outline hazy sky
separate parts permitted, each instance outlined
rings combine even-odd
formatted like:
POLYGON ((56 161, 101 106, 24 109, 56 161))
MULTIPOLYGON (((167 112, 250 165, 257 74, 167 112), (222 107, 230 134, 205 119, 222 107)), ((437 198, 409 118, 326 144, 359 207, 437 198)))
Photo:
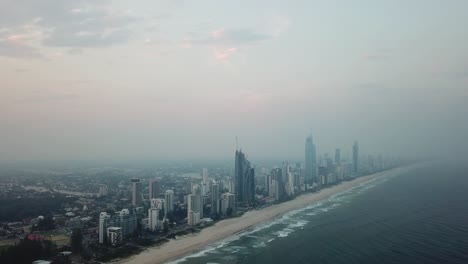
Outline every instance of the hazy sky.
POLYGON ((236 134, 244 150, 254 159, 266 158, 303 159, 305 137, 312 131, 319 153, 330 152, 341 146, 344 155, 349 154, 354 140, 359 140, 362 152, 392 154, 461 153, 468 145, 468 0, 359 1, 287 1, 119 0, 0 0, 0 160, 37 159, 121 159, 233 158, 236 134))

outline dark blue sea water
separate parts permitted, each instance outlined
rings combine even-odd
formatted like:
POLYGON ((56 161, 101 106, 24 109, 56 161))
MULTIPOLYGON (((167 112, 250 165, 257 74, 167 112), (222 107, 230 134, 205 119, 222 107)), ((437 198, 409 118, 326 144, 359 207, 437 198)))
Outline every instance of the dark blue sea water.
POLYGON ((436 165, 417 169, 395 177, 379 179, 300 210, 289 213, 281 218, 211 246, 203 251, 178 261, 180 263, 344 263, 468 263, 468 166, 453 165, 436 165))

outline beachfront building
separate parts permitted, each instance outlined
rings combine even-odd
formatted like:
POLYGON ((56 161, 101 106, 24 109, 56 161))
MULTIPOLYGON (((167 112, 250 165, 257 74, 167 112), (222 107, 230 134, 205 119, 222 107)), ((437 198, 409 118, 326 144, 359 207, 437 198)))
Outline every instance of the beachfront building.
POLYGON ((285 190, 285 186, 283 178, 283 172, 281 168, 276 168, 272 170, 270 174, 272 181, 271 185, 272 187, 271 197, 272 197, 277 201, 279 201, 283 199, 285 190))
POLYGON ((165 209, 165 215, 172 214, 174 210, 174 191, 172 190, 166 190, 164 194, 165 204, 164 211, 165 209))
POLYGON ((189 225, 194 225, 198 224, 203 217, 203 198, 201 195, 195 194, 189 194, 187 197, 187 221, 189 225))
POLYGON ((245 154, 240 150, 236 150, 235 155, 235 170, 234 174, 235 186, 234 186, 236 200, 239 204, 249 206, 253 206, 255 203, 255 169, 250 167, 250 162, 246 158, 245 154))
POLYGON ((287 186, 286 191, 287 189, 288 196, 293 196, 295 193, 295 188, 294 190, 295 184, 295 178, 293 173, 291 172, 289 172, 287 173, 288 177, 287 186))
POLYGON ((187 220, 188 225, 196 225, 200 223, 200 213, 192 211, 189 211, 188 214, 188 222, 187 220))
POLYGON ((219 192, 219 187, 217 183, 213 182, 211 185, 210 191, 211 195, 211 215, 218 215, 220 212, 219 192))
POLYGON ((122 209, 117 215, 111 216, 105 212, 101 212, 99 218, 99 243, 102 244, 107 242, 110 243, 110 239, 107 232, 108 228, 113 227, 117 227, 122 229, 120 231, 122 239, 131 235, 136 231, 137 227, 137 216, 128 209, 122 209))
POLYGON ((161 210, 156 208, 151 208, 149 209, 148 210, 148 229, 152 231, 160 230, 162 227, 163 220, 160 220, 160 216, 161 210))
POLYGON ((312 136, 310 136, 306 138, 305 149, 305 177, 304 182, 305 180, 306 185, 311 185, 315 183, 319 182, 317 170, 316 145, 313 143, 313 139, 312 136))
POLYGON ((353 147, 353 172, 354 174, 358 174, 359 172, 359 148, 358 143, 359 142, 355 141, 353 147))
POLYGON ((114 224, 114 226, 123 228, 122 229, 122 236, 125 237, 132 235, 136 230, 137 228, 137 218, 136 214, 132 213, 131 214, 129 209, 122 209, 119 213, 119 215, 114 224))
POLYGON ((107 236, 109 239, 109 243, 113 246, 119 245, 122 243, 123 239, 122 232, 122 228, 118 227, 109 227, 107 230, 107 236))
POLYGON ((235 207, 236 201, 235 194, 229 193, 223 193, 221 196, 220 206, 221 212, 223 215, 227 215, 235 213, 236 209, 236 205, 235 207))

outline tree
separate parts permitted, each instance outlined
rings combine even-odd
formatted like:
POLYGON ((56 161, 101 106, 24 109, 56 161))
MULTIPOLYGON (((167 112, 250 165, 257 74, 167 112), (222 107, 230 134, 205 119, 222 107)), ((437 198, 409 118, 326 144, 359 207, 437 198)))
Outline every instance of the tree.
POLYGON ((83 238, 81 230, 81 228, 76 228, 72 230, 71 241, 72 252, 76 253, 80 253, 82 249, 82 242, 83 238))
POLYGON ((55 229, 55 222, 52 216, 51 215, 47 215, 36 224, 38 225, 33 226, 32 229, 34 231, 46 231, 55 229))

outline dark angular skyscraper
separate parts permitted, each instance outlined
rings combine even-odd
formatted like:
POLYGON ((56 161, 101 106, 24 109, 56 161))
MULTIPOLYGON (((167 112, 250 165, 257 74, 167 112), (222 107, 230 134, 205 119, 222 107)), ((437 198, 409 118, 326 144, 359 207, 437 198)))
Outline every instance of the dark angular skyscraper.
POLYGON ((356 140, 353 146, 353 173, 358 174, 359 170, 359 148, 358 143, 356 140))
POLYGON ((244 153, 240 150, 236 150, 235 157, 235 171, 234 175, 235 189, 236 202, 237 202, 243 205, 254 205, 255 199, 255 183, 254 178, 255 174, 254 169, 250 167, 250 162, 246 158, 244 153))
POLYGON ((316 149, 312 136, 308 136, 306 140, 305 149, 305 183, 310 184, 315 183, 313 182, 318 182, 317 173, 316 149))

